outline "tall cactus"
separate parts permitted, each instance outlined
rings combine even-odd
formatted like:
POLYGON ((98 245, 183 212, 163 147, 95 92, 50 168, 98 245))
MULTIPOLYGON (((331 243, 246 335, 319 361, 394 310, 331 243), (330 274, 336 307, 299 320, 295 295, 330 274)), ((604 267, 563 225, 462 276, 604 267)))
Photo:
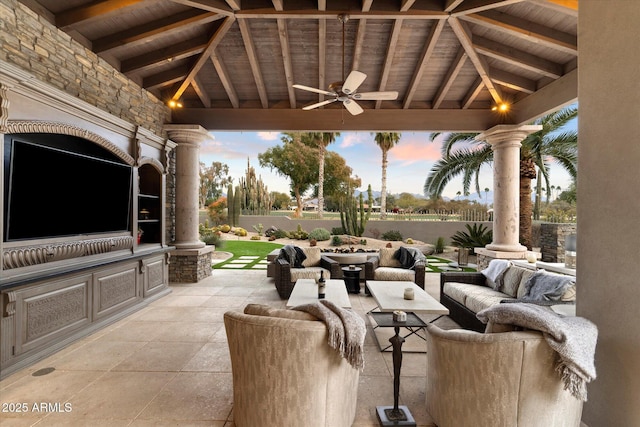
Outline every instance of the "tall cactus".
POLYGON ((233 215, 233 226, 239 226, 240 221, 239 220, 240 215, 241 211, 241 207, 242 191, 240 186, 238 185, 235 190, 234 204, 233 215))
POLYGON ((240 177, 240 185, 242 190, 241 205, 241 210, 244 214, 255 215, 267 215, 270 213, 272 202, 267 188, 264 184, 261 178, 256 176, 255 169, 250 166, 249 159, 247 165, 247 169, 245 173, 245 177, 240 177))
POLYGON ((234 217, 235 201, 236 195, 234 195, 233 186, 231 182, 228 186, 227 193, 227 212, 228 220, 231 226, 235 226, 234 220, 235 216, 234 217))
POLYGON ((360 237, 363 235, 366 224, 370 217, 373 201, 371 186, 369 185, 367 190, 368 194, 368 206, 365 213, 363 193, 361 192, 358 198, 358 207, 353 196, 348 196, 347 200, 341 204, 341 208, 340 215, 342 227, 348 235, 360 237))

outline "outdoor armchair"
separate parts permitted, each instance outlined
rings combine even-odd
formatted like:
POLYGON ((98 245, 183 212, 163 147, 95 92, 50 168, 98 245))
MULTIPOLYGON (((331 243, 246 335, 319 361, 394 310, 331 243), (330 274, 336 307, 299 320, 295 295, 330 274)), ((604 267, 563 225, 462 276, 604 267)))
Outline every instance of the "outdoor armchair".
POLYGON ((341 266, 337 261, 322 255, 320 247, 311 247, 309 248, 301 248, 307 258, 302 263, 302 268, 297 268, 289 263, 289 261, 281 257, 276 258, 273 262, 274 264, 274 272, 275 286, 281 298, 288 299, 298 279, 318 279, 323 271, 324 279, 337 278, 342 278, 341 266))
POLYGON ((424 290, 425 284, 425 279, 426 261, 416 263, 411 269, 407 268, 403 268, 401 264, 394 256, 398 249, 392 248, 381 248, 378 255, 374 256, 370 256, 364 266, 365 272, 365 280, 388 281, 411 281, 415 283, 424 290))
POLYGON ((446 331, 430 324, 427 328, 427 367, 426 404, 428 412, 438 427, 489 427, 502 426, 525 427, 579 427, 583 403, 564 388, 561 376, 554 370, 557 354, 547 343, 539 331, 488 333, 482 333, 459 329, 446 331))

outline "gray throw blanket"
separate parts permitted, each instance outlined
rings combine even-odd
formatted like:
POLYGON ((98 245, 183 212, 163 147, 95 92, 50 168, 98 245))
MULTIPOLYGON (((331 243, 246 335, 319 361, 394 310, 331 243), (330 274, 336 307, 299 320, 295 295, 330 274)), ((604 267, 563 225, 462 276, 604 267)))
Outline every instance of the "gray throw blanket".
POLYGON ((403 268, 410 269, 415 269, 415 266, 420 263, 422 264, 426 264, 426 257, 419 249, 410 247, 401 246, 398 250, 394 255, 395 259, 399 261, 403 268))
POLYGON ((559 301, 567 289, 573 284, 575 280, 572 276, 560 275, 547 272, 543 270, 539 270, 525 283, 525 290, 524 299, 528 299, 534 301, 559 301))
POLYGON ((352 365, 356 369, 364 369, 364 342, 366 334, 366 326, 364 320, 356 313, 351 310, 344 309, 327 300, 321 300, 315 303, 297 306, 292 309, 295 310, 306 312, 316 317, 324 322, 327 326, 329 334, 328 344, 334 349, 352 365))
POLYGON ((527 329, 540 331, 551 348, 558 354, 559 358, 555 370, 561 375, 565 390, 569 390, 573 396, 587 402, 587 391, 586 384, 596 378, 594 359, 598 331, 596 325, 583 317, 565 317, 557 314, 547 308, 532 304, 499 304, 477 312, 477 318, 484 323, 491 322, 501 324, 516 325, 527 329))

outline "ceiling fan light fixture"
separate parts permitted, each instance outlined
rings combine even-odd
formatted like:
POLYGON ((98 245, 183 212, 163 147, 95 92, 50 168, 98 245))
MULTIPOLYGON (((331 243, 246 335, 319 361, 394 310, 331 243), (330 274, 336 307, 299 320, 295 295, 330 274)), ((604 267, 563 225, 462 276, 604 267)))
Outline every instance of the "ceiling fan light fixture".
POLYGON ((173 100, 168 101, 167 105, 171 108, 173 109, 178 108, 182 108, 183 106, 182 102, 178 101, 180 100, 175 100, 171 99, 173 100))

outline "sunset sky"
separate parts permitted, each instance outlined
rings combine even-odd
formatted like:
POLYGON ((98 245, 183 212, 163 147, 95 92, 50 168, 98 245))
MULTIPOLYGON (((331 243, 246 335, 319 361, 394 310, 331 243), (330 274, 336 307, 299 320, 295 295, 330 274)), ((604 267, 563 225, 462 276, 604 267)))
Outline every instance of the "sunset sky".
MULTIPOLYGON (((280 133, 270 132, 211 132, 213 139, 202 144, 200 148, 200 161, 209 166, 214 160, 228 164, 235 185, 245 172, 248 158, 251 165, 262 178, 269 190, 289 193, 289 183, 287 178, 279 176, 267 168, 260 168, 257 156, 269 148, 282 143, 280 133)), ((389 194, 398 194, 404 192, 423 194, 424 183, 432 167, 440 158, 440 141, 429 142, 429 132, 402 132, 400 142, 388 154, 389 163, 387 171, 387 190, 389 194)), ((335 151, 345 158, 347 163, 362 180, 364 191, 369 183, 375 192, 381 189, 381 151, 374 141, 374 135, 368 132, 343 132, 333 144, 329 145, 328 150, 335 151)), ((571 182, 569 175, 558 166, 552 167, 551 176, 552 184, 566 190, 571 182)), ((455 179, 446 186, 443 196, 455 199, 457 191, 462 191, 462 177, 455 179)), ((480 182, 481 189, 493 187, 493 171, 489 166, 482 171, 480 182)), ((577 119, 568 126, 577 127, 577 119)))

